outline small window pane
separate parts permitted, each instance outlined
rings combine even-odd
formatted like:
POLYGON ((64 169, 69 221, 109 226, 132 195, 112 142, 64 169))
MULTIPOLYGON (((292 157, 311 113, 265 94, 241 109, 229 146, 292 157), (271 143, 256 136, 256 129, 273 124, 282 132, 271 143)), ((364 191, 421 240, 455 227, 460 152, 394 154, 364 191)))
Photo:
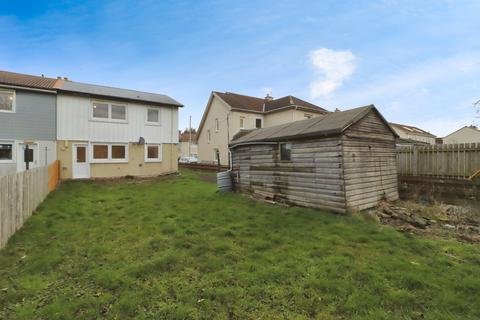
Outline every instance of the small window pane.
POLYGON ((147 158, 150 159, 159 159, 159 147, 157 146, 148 146, 147 149, 147 158))
POLYGON ((96 159, 108 159, 108 145, 94 145, 93 148, 93 158, 96 159))
POLYGON ((111 115, 112 119, 122 120, 126 120, 126 106, 118 105, 113 105, 111 106, 111 110, 112 114, 111 115))
POLYGON ((98 118, 108 118, 108 104, 100 103, 94 103, 93 106, 93 117, 98 118))
POLYGON ((244 117, 240 117, 240 128, 243 129, 244 127, 244 117))
POLYGON ((289 143, 284 143, 280 145, 280 154, 281 160, 287 160, 287 161, 291 160, 291 144, 289 143))
POLYGON ((11 144, 0 144, 0 160, 11 160, 13 159, 13 155, 12 151, 13 149, 13 145, 11 144))
POLYGON ((112 148, 112 159, 126 159, 126 146, 120 145, 114 145, 110 148, 112 148))
POLYGON ((262 128, 262 119, 256 119, 256 128, 262 128))
POLYGON ((81 146, 77 146, 76 149, 76 162, 79 163, 86 163, 86 147, 81 146))
POLYGON ((216 131, 219 131, 219 121, 217 117, 215 120, 215 127, 216 131))
POLYGON ((7 111, 13 111, 13 108, 14 96, 13 92, 8 92, 0 91, 0 110, 7 111))
POLYGON ((148 109, 147 121, 149 122, 158 123, 159 121, 159 110, 157 109, 148 109))

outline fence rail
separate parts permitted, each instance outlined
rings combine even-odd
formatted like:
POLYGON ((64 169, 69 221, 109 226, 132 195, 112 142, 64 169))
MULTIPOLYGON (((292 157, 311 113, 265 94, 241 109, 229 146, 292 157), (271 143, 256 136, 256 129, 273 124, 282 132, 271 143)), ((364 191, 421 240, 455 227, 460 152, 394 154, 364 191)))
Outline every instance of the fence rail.
POLYGON ((32 213, 45 198, 58 184, 58 171, 59 163, 57 161, 49 166, 35 168, 30 170, 6 176, 0 176, 0 249, 4 247, 7 243, 9 238, 19 229, 23 226, 24 222, 32 215, 32 213))
POLYGON ((425 176, 454 179, 468 179, 479 173, 480 167, 480 143, 467 143, 465 144, 451 144, 423 146, 401 147, 397 148, 397 170, 399 175, 425 176))

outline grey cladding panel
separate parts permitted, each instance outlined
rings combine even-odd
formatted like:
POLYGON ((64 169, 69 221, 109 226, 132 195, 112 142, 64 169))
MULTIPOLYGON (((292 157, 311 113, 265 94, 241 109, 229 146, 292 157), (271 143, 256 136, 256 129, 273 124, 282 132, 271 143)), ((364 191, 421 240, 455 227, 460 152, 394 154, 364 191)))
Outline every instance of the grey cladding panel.
POLYGON ((20 90, 16 90, 16 113, 6 113, 0 112, 0 139, 24 139, 47 140, 56 140, 56 98, 55 94, 44 93, 20 90))

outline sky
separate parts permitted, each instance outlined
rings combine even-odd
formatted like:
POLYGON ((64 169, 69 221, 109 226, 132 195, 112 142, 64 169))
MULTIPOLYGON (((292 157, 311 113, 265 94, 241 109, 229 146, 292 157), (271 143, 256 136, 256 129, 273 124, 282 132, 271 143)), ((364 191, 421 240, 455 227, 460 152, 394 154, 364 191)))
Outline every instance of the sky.
POLYGON ((154 0, 84 1, 0 1, 0 28, 2 35, 0 46, 0 70, 55 77, 67 77, 71 80, 166 94, 183 103, 185 107, 180 112, 180 128, 187 128, 190 115, 194 127, 198 126, 211 91, 226 91, 262 97, 269 93, 275 98, 294 95, 330 110, 351 108, 374 103, 388 121, 418 126, 441 137, 465 125, 480 124, 473 103, 480 99, 480 1, 427 0, 315 1, 212 1, 158 1, 154 0))

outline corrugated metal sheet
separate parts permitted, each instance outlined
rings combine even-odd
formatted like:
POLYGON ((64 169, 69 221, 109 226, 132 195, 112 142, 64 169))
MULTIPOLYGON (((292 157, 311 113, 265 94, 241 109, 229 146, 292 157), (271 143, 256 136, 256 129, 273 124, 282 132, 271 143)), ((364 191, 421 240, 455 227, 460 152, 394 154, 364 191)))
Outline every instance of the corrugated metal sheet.
POLYGON ((39 76, 35 76, 4 71, 0 71, 0 84, 33 88, 42 89, 54 89, 57 79, 50 78, 39 76))
POLYGON ((150 93, 126 89, 83 83, 67 80, 63 80, 57 84, 57 89, 61 91, 86 94, 94 96, 118 98, 136 101, 150 102, 151 103, 175 106, 182 107, 182 104, 166 95, 150 93))

